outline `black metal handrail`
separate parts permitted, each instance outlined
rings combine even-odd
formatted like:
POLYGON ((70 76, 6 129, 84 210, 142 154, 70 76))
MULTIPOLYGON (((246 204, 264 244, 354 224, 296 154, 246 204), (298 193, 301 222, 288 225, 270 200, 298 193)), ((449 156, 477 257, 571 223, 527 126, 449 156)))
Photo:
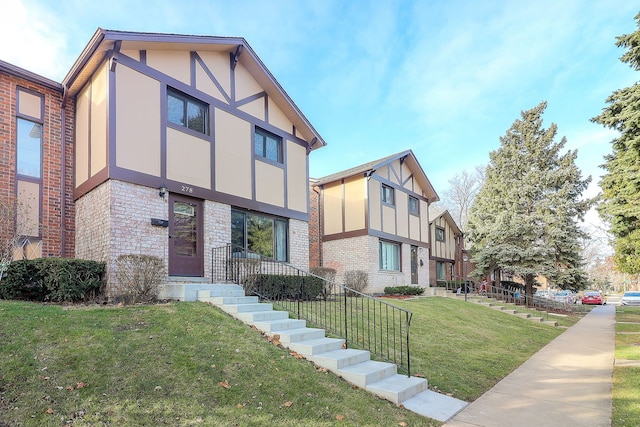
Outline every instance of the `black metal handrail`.
POLYGON ((287 263, 277 261, 239 247, 229 245, 212 249, 211 261, 212 283, 235 283, 243 286, 246 294, 258 296, 291 313, 328 332, 345 340, 345 348, 358 348, 366 350, 381 359, 395 364, 410 377, 410 338, 409 329, 412 317, 412 312, 368 295, 302 270, 287 263))

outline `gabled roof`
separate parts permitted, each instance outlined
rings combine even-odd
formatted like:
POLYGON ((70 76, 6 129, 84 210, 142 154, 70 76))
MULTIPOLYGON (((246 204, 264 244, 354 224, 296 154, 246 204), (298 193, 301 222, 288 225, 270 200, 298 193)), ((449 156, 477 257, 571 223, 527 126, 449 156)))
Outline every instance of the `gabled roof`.
POLYGON ((415 178, 425 193, 424 196, 428 198, 431 203, 440 200, 436 192, 414 154, 410 149, 386 157, 363 164, 355 167, 320 178, 311 180, 314 185, 322 185, 358 175, 370 175, 378 169, 391 163, 399 159, 407 163, 409 167, 413 172, 415 178))
POLYGON ((63 86, 59 83, 37 74, 4 61, 0 60, 0 72, 4 72, 11 75, 17 76, 24 79, 29 81, 55 90, 61 92, 63 91, 63 86))
POLYGON ((429 207, 429 211, 430 225, 438 218, 442 217, 449 226, 454 231, 454 235, 458 235, 463 234, 461 230, 449 212, 449 211, 442 207, 430 205, 429 207))
POLYGON ((73 96, 81 89, 104 59, 114 51, 125 50, 143 50, 148 49, 194 51, 238 52, 237 61, 242 64, 293 124, 301 134, 310 142, 311 149, 319 148, 327 144, 266 67, 243 37, 228 37, 137 32, 107 30, 99 28, 93 36, 62 82, 69 95, 73 96))

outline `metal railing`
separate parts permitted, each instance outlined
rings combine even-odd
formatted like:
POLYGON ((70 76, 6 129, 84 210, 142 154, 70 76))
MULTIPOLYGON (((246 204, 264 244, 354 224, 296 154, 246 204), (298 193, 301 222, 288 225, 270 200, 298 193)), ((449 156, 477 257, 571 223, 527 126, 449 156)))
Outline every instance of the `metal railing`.
POLYGON ((213 248, 211 258, 212 283, 235 283, 244 287, 246 295, 257 295, 261 300, 265 300, 307 322, 345 340, 345 348, 358 348, 366 350, 378 358, 395 364, 409 376, 411 372, 410 361, 410 338, 409 329, 412 317, 412 312, 302 270, 283 262, 279 262, 239 247, 229 246, 213 248))

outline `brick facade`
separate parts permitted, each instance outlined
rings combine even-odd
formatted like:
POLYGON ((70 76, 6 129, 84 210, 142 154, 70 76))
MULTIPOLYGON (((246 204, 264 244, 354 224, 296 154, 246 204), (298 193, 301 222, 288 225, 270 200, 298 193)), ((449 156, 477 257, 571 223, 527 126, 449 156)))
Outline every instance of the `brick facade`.
MULTIPOLYGON (((322 244, 323 251, 324 267, 336 269, 336 281, 344 284, 344 273, 347 271, 360 270, 368 273, 369 281, 365 292, 372 294, 382 294, 385 287, 411 285, 410 245, 401 244, 401 271, 397 272, 380 270, 378 259, 379 255, 379 238, 372 236, 362 236, 358 237, 327 241, 322 244)), ((419 249, 418 258, 424 260, 421 267, 418 260, 418 285, 424 287, 428 286, 429 276, 427 249, 419 249)))
POLYGON ((74 257, 74 217, 75 213, 72 189, 74 105, 72 100, 63 101, 62 85, 6 63, 2 62, 0 66, 0 201, 12 203, 16 200, 16 172, 17 108, 17 92, 21 90, 42 98, 42 117, 37 122, 42 124, 42 163, 41 178, 36 180, 39 187, 39 226, 42 245, 41 255, 45 257, 74 257))

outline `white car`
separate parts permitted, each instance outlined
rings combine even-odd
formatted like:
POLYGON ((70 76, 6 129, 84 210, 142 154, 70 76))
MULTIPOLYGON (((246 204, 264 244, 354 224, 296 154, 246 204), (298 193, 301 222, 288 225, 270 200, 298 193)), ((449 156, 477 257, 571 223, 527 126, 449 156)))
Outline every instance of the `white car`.
POLYGON ((633 306, 640 306, 640 291, 629 291, 624 293, 620 301, 621 306, 622 305, 633 306))

